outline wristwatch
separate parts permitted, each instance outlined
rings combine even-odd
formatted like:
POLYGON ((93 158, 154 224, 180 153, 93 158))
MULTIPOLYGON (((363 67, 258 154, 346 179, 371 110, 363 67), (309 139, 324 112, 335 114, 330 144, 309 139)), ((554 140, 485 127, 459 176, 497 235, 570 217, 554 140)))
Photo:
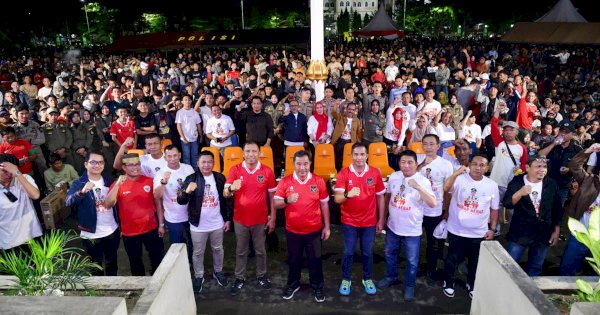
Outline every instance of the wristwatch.
POLYGON ((167 185, 167 182, 166 182, 161 179, 160 184, 163 185, 167 185))
POLYGON ((349 199, 348 194, 348 192, 344 192, 343 196, 344 194, 344 198, 349 199))
POLYGON ((18 176, 24 174, 19 170, 16 171, 14 176, 18 176))

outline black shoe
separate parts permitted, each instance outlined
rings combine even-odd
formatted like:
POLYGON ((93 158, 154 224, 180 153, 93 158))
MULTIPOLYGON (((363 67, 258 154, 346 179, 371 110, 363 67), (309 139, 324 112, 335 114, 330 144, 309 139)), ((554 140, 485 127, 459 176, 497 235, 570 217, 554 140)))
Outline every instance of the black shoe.
POLYGON ((261 277, 260 277, 256 280, 258 280, 258 283, 262 289, 266 290, 270 290, 271 288, 271 283, 269 279, 265 276, 261 277))
POLYGON ((295 287, 287 286, 283 293, 282 294, 282 298, 286 300, 289 300, 293 298, 294 294, 298 291, 300 287, 298 286, 295 287))
POLYGON ((319 303, 321 303, 325 301, 325 297, 324 292, 322 288, 318 288, 314 290, 315 297, 315 301, 319 303))
POLYGON ((193 280, 193 290, 195 293, 199 293, 201 292, 203 287, 204 279, 203 277, 195 277, 193 280))
POLYGON ((239 294, 245 283, 245 281, 240 279, 236 279, 233 284, 230 291, 230 294, 234 296, 239 294))
POLYGON ((226 276, 221 272, 214 272, 213 274, 213 278, 216 280, 219 285, 223 287, 228 285, 228 281, 226 276))

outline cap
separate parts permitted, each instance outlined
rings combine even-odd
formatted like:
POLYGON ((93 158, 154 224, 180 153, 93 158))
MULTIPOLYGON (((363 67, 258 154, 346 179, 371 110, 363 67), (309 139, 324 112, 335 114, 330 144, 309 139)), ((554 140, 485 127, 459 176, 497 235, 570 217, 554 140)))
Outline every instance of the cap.
POLYGON ((520 128, 519 127, 517 123, 513 121, 504 121, 502 128, 511 127, 516 129, 520 128))
POLYGON ((49 115, 53 113, 57 113, 58 114, 59 112, 57 108, 55 107, 50 107, 47 112, 48 116, 49 115))
POLYGON ((570 132, 574 132, 575 131, 575 127, 573 123, 567 122, 565 122, 561 124, 559 129, 562 130, 566 130, 570 132))
POLYGON ((57 106, 59 109, 63 109, 65 107, 69 106, 69 103, 67 102, 59 102, 57 105, 57 106))
POLYGON ((1 108, 0 109, 0 116, 7 116, 9 115, 9 111, 4 107, 3 107, 1 108))
POLYGON ((478 77, 482 80, 489 80, 489 74, 485 73, 482 74, 478 77))
POLYGON ((438 64, 441 64, 446 63, 446 59, 445 58, 441 58, 438 60, 438 64))
POLYGON ((243 91, 242 87, 238 86, 237 85, 234 89, 234 91, 237 90, 243 91))

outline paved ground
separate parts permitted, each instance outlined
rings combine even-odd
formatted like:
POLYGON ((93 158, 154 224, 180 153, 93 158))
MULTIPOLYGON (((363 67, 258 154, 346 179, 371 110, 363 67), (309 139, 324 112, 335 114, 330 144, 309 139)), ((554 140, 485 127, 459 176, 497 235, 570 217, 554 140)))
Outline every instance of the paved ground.
MULTIPOLYGON (((426 284, 422 272, 424 268, 424 242, 421 247, 422 251, 415 301, 411 303, 403 302, 403 289, 401 285, 378 291, 375 296, 366 296, 360 283, 361 265, 356 251, 353 275, 352 291, 350 297, 341 297, 337 291, 341 275, 341 260, 343 248, 340 225, 333 225, 330 240, 323 242, 323 264, 325 276, 325 284, 326 302, 321 304, 314 302, 313 292, 308 286, 307 269, 303 270, 301 291, 297 292, 291 301, 283 300, 280 295, 286 282, 287 272, 285 239, 283 227, 276 230, 280 242, 279 251, 268 251, 268 274, 274 287, 268 291, 261 290, 254 279, 255 275, 255 258, 248 259, 248 281, 241 294, 235 297, 230 296, 228 287, 221 287, 208 275, 202 293, 196 295, 198 314, 256 314, 260 313, 299 314, 379 314, 383 313, 406 314, 468 314, 471 301, 463 287, 465 276, 457 272, 457 281, 456 296, 451 300, 443 294, 440 286, 431 287, 426 284)), ((224 272, 228 275, 231 284, 235 261, 235 238, 233 233, 226 233, 224 241, 225 255, 224 272)), ((377 281, 385 274, 385 260, 383 256, 384 234, 376 237, 374 249, 374 277, 377 281)), ((561 241, 558 247, 550 249, 544 267, 544 275, 558 275, 558 266, 566 241, 561 241)), ((122 245, 119 249, 119 275, 130 275, 129 261, 122 245)), ((209 250, 205 259, 207 275, 212 273, 212 258, 209 250)), ((402 279, 404 268, 404 261, 402 258, 399 272, 402 279)), ((75 227, 74 222, 72 218, 63 227, 75 227)), ((149 261, 145 253, 145 264, 149 270, 149 261)), ((439 261, 438 268, 443 268, 443 262, 439 261)), ((168 248, 168 240, 165 238, 165 248, 168 248)), ((505 242, 501 236, 501 243, 505 242)))

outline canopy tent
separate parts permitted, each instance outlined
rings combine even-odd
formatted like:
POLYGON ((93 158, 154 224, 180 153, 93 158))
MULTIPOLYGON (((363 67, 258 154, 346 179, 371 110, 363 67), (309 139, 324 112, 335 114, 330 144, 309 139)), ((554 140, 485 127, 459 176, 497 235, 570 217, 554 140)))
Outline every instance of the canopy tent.
POLYGON ((374 37, 372 36, 381 37, 391 40, 404 37, 404 31, 399 29, 387 13, 383 1, 382 1, 381 5, 370 22, 364 27, 360 30, 352 33, 356 36, 361 37, 374 37))
POLYGON ((600 44, 600 23, 588 23, 586 19, 578 12, 569 0, 560 0, 555 6, 539 19, 535 22, 520 22, 515 24, 513 28, 504 35, 501 40, 502 42, 519 43, 548 44, 600 44))

